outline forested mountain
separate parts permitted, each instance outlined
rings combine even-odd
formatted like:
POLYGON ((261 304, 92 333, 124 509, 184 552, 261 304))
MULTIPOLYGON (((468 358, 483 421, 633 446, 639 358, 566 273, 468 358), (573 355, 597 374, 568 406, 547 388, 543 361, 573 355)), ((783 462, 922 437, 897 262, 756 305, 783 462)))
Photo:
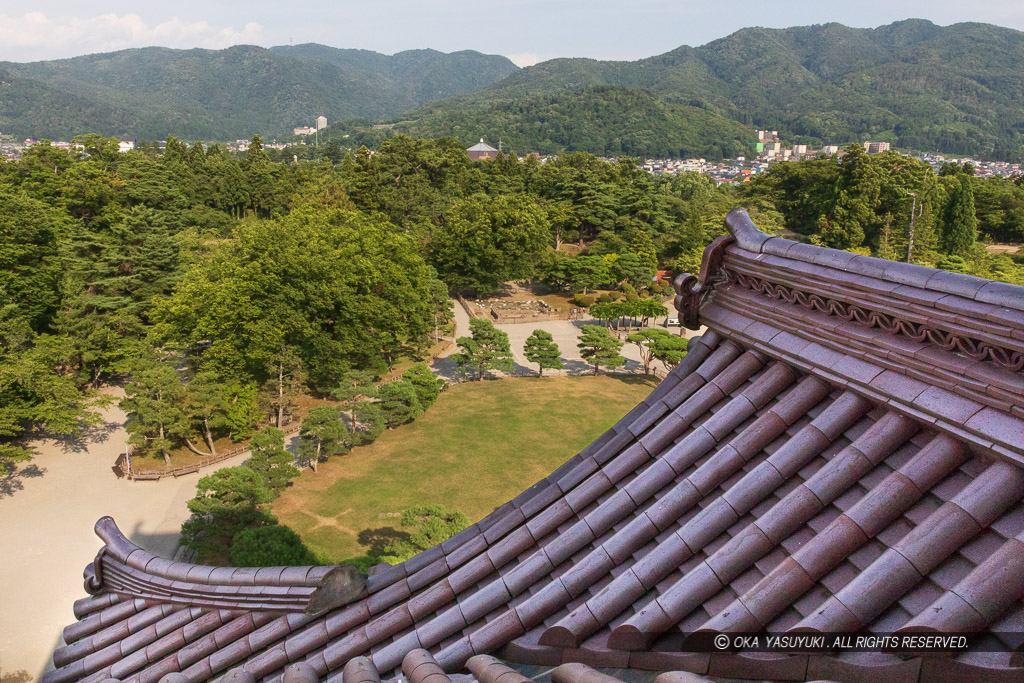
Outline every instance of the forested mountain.
MULTIPOLYGON (((517 71, 504 80, 472 94, 436 103, 400 117, 394 131, 430 135, 454 135, 469 144, 481 135, 502 140, 518 151, 550 151, 551 146, 602 154, 620 145, 613 138, 639 137, 628 153, 651 156, 664 154, 676 145, 666 144, 663 129, 677 124, 652 125, 649 115, 653 96, 687 120, 699 109, 702 121, 719 122, 728 118, 747 127, 778 129, 786 142, 836 143, 868 139, 889 141, 905 148, 978 155, 993 159, 1021 158, 1024 130, 1024 33, 985 24, 959 24, 943 28, 924 20, 908 20, 873 29, 857 29, 835 24, 779 29, 748 28, 697 48, 685 46, 664 54, 630 63, 560 58, 517 71), (608 87, 647 91, 648 97, 634 96, 630 104, 608 87), (607 116, 617 124, 614 132, 602 130, 607 116), (570 136, 561 131, 568 126, 587 134, 570 136)), ((715 148, 734 149, 732 127, 696 126, 686 132, 696 143, 688 148, 713 154, 715 148)))
POLYGON ((507 58, 468 51, 447 54, 429 50, 409 51, 390 56, 362 50, 342 50, 313 44, 268 49, 252 46, 238 46, 222 50, 147 48, 36 63, 0 63, 0 131, 20 136, 66 138, 88 132, 145 139, 163 139, 170 135, 192 139, 244 139, 254 134, 289 135, 295 125, 310 125, 319 113, 331 120, 388 117, 440 98, 467 92, 501 79, 517 69, 507 58))
POLYGON ((843 144, 855 140, 886 140, 904 148, 977 155, 992 159, 1022 158, 1024 149, 1024 33, 981 23, 940 27, 923 20, 908 20, 873 29, 856 29, 834 24, 778 29, 749 28, 696 48, 684 46, 664 54, 632 62, 557 59, 519 70, 507 58, 468 51, 446 54, 430 50, 413 50, 390 56, 364 50, 347 50, 312 44, 267 49, 242 45, 219 51, 147 48, 30 64, 0 63, 0 131, 27 136, 65 137, 87 132, 141 138, 234 139, 259 134, 281 135, 323 113, 331 123, 349 121, 334 132, 372 141, 398 133, 455 137, 468 144, 483 136, 521 152, 587 151, 598 154, 722 156, 740 152, 756 127, 778 129, 786 142, 843 144), (392 132, 368 133, 377 119, 396 123, 392 132))

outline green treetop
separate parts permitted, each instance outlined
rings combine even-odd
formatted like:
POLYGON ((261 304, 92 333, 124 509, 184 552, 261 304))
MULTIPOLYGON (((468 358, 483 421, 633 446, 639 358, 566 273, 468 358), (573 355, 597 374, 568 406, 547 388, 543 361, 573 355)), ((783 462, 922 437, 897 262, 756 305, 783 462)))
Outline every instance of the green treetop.
POLYGON ((341 403, 341 409, 347 412, 349 419, 349 431, 354 434, 356 430, 356 410, 358 406, 369 400, 377 397, 377 390, 374 373, 360 370, 350 370, 342 376, 337 387, 333 392, 333 397, 341 403))
POLYGON ((475 318, 470 321, 471 336, 458 338, 457 343, 461 351, 451 355, 460 368, 470 367, 478 371, 478 379, 482 380, 486 372, 493 369, 509 372, 515 367, 507 333, 496 328, 490 321, 475 318))
POLYGON ((609 368, 619 367, 625 364, 626 359, 619 353, 623 345, 621 341, 611 336, 606 328, 594 325, 584 325, 581 329, 581 333, 578 344, 582 357, 594 366, 594 375, 598 374, 601 365, 609 368))
POLYGON ((420 416, 424 409, 420 402, 416 386, 407 379, 384 383, 379 389, 380 406, 383 412, 388 427, 393 427, 410 422, 420 416))
POLYGON ((187 434, 189 422, 184 406, 186 400, 185 389, 178 375, 178 371, 166 362, 151 356, 139 362, 132 373, 132 380, 125 388, 126 397, 119 403, 129 417, 126 428, 130 436, 128 441, 143 450, 155 449, 161 452, 167 465, 171 464, 169 449, 187 434))
POLYGON ((232 467, 222 469, 200 479, 197 485, 197 495, 186 504, 192 515, 182 526, 181 543, 197 552, 197 562, 211 564, 224 559, 218 557, 229 544, 233 536, 240 530, 275 523, 274 519, 264 507, 274 499, 275 494, 267 485, 261 473, 246 467, 232 467))
POLYGON ((668 358, 670 363, 679 353, 679 359, 685 352, 687 342, 682 337, 670 333, 666 330, 657 328, 653 329, 644 329, 629 335, 625 341, 636 344, 639 350, 645 374, 649 374, 651 362, 656 358, 668 358))
POLYGON ((294 459, 293 455, 285 449, 284 440, 284 432, 268 425, 256 433, 253 437, 249 445, 251 456, 243 465, 263 476, 264 483, 276 494, 283 491, 289 480, 299 475, 299 470, 293 465, 294 459))
POLYGON ((585 293, 589 290, 611 282, 614 278, 608 267, 606 262, 601 256, 593 255, 583 255, 575 258, 568 265, 568 278, 573 289, 585 293))
POLYGON ((450 512, 442 505, 417 505, 402 512, 400 523, 402 527, 414 529, 406 538, 399 538, 392 542, 380 559, 385 562, 396 564, 405 560, 448 539, 467 527, 470 521, 462 512, 450 512))
POLYGON ((299 455, 301 460, 309 463, 312 469, 316 472, 318 462, 323 458, 348 451, 348 446, 345 440, 347 430, 341 420, 340 410, 334 406, 321 406, 311 410, 302 423, 300 434, 299 455))
POLYGON ((943 236, 944 248, 949 254, 964 257, 970 256, 973 252, 977 237, 977 220, 974 195, 971 177, 961 173, 958 184, 950 197, 946 215, 945 228, 943 236))
POLYGON ((642 263, 650 271, 656 271, 658 263, 655 247, 649 234, 644 230, 637 230, 630 244, 630 251, 638 255, 642 263))
POLYGON ((524 355, 530 362, 538 365, 538 376, 543 376, 543 369, 561 369, 563 365, 559 348, 555 342, 551 333, 543 330, 534 330, 524 343, 524 355))
POLYGON ((421 407, 424 411, 436 401, 445 384, 443 380, 437 378, 425 363, 418 363, 403 372, 402 378, 411 384, 414 389, 421 407))

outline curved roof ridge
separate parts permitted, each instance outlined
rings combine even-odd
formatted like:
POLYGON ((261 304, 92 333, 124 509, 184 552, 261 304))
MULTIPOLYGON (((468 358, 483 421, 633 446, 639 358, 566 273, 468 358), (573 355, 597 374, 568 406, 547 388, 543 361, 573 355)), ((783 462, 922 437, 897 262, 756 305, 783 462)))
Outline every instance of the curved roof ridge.
MULTIPOLYGON (((329 566, 279 567, 273 568, 247 567, 219 567, 169 560, 149 552, 129 540, 121 531, 112 517, 104 516, 97 521, 94 528, 97 535, 105 544, 93 564, 94 568, 101 559, 109 558, 152 577, 172 581, 181 581, 210 586, 258 586, 265 585, 317 587, 327 573, 335 567, 329 566), (279 571, 260 571, 262 568, 279 571)), ((102 581, 102 575, 97 575, 97 580, 102 581)))
MULTIPOLYGON (((879 279, 894 283, 957 296, 984 303, 1024 311, 1024 287, 975 276, 945 271, 925 266, 867 256, 832 248, 802 243, 765 233, 756 226, 744 209, 735 208, 726 216, 725 223, 737 246, 748 251, 772 255, 879 279)), ((1024 330, 1024 321, 1020 321, 1019 328, 1024 330)))

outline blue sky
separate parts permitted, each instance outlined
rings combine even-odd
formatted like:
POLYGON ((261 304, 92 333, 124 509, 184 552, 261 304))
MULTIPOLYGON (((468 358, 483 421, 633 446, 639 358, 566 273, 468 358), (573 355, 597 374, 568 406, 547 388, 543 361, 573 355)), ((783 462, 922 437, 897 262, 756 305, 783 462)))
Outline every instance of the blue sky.
POLYGON ((388 52, 428 47, 448 52, 463 49, 506 55, 523 65, 555 57, 590 57, 602 59, 635 59, 664 52, 684 44, 700 45, 747 26, 783 27, 836 21, 850 26, 871 27, 910 17, 926 18, 943 25, 966 21, 978 21, 1024 30, 1024 2, 1017 0, 865 0, 856 3, 831 0, 798 0, 772 3, 761 0, 702 1, 682 0, 377 0, 357 2, 350 0, 292 3, 275 0, 220 1, 178 0, 75 2, 68 0, 40 0, 31 4, 0 0, 0 60, 25 61, 59 58, 147 45, 218 48, 241 43, 267 46, 307 42, 388 52))

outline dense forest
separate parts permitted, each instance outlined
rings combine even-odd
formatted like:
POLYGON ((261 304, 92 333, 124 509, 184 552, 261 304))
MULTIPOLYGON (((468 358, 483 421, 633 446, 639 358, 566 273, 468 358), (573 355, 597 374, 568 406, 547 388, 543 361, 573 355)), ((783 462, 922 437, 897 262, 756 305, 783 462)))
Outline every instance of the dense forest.
POLYGON ((638 169, 636 158, 606 163, 586 153, 565 154, 543 164, 534 157, 471 162, 458 140, 395 137, 374 154, 364 148, 329 162, 275 162, 256 137, 243 157, 230 156, 223 148, 168 140, 165 151, 149 144, 122 155, 115 139, 86 135, 70 153, 42 143, 28 149, 21 160, 0 163, 0 468, 29 455, 23 439, 39 432, 68 435, 95 419, 96 389, 109 382, 126 382, 130 437, 141 453, 164 454, 183 443, 200 453, 217 438, 243 439, 267 422, 278 426, 298 390, 334 397, 353 393, 353 376, 365 383, 428 346, 451 293, 488 293, 509 280, 532 278, 581 294, 596 286, 625 282, 642 291, 656 267, 696 272, 704 245, 722 231, 725 212, 742 205, 765 231, 792 230, 808 241, 1023 284, 1024 268, 1018 255, 988 252, 983 241, 1024 242, 1024 188, 1019 180, 977 178, 970 167, 947 166, 937 175, 924 163, 893 153, 868 155, 855 145, 839 157, 778 165, 743 186, 721 186, 698 173, 656 177, 638 169))

